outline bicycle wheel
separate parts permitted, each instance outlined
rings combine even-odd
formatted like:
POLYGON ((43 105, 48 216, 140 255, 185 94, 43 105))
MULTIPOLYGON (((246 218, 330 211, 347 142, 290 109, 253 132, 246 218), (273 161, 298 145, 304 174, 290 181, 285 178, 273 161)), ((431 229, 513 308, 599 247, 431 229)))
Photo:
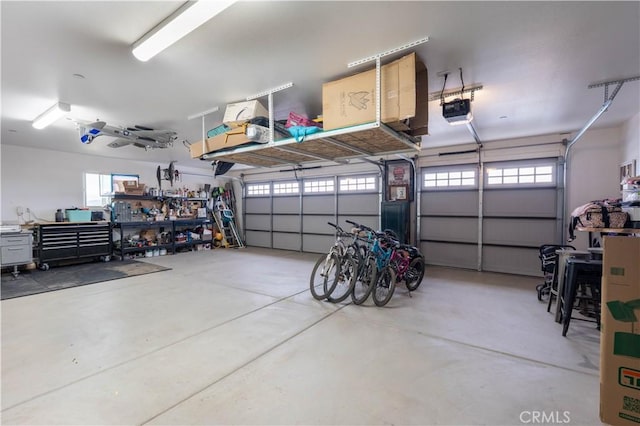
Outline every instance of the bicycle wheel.
MULTIPOLYGON (((355 261, 349 256, 345 256, 340 259, 339 268, 335 268, 340 272, 335 275, 335 279, 327 293, 327 300, 334 303, 338 303, 343 301, 352 293, 357 275, 357 266, 355 261)), ((337 255, 335 255, 337 260, 338 259, 337 255)))
POLYGON ((416 257, 411 261, 407 270, 405 273, 405 278, 406 286, 409 291, 413 291, 417 289, 421 283, 424 276, 425 270, 425 263, 423 257, 416 257))
MULTIPOLYGON (((310 291, 313 297, 318 300, 326 299, 330 287, 328 284, 333 275, 335 276, 338 270, 337 265, 337 257, 334 255, 325 255, 320 256, 313 269, 310 278, 310 291)), ((337 280, 333 279, 330 284, 332 284, 337 280)))
POLYGON ((352 300, 355 305, 359 305, 365 302, 371 293, 377 278, 377 271, 375 259, 372 257, 368 257, 363 261, 351 295, 352 300))
POLYGON ((379 274, 372 292, 373 299, 376 306, 385 306, 389 301, 393 295, 395 289, 396 279, 396 274, 392 267, 386 266, 379 274))

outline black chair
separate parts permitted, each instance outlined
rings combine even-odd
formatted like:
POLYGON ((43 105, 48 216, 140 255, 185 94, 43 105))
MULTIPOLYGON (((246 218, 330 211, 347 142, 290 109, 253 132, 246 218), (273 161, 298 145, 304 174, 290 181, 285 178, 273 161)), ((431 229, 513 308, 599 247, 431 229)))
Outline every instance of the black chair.
POLYGON ((558 250, 565 249, 570 249, 575 250, 575 247, 568 245, 546 244, 539 247, 539 258, 541 262, 541 269, 544 274, 544 282, 536 287, 538 299, 541 302, 544 295, 549 294, 550 301, 551 303, 551 290, 557 283, 557 278, 555 277, 557 270, 557 262, 558 256, 556 252, 558 250))
POLYGON ((600 327, 602 260, 584 259, 580 259, 572 258, 567 260, 564 291, 562 296, 562 316, 563 330, 562 335, 566 336, 570 323, 571 319, 595 322, 599 331, 600 327), (593 320, 585 318, 577 318, 572 316, 574 309, 579 309, 582 314, 587 317, 592 316, 593 320))

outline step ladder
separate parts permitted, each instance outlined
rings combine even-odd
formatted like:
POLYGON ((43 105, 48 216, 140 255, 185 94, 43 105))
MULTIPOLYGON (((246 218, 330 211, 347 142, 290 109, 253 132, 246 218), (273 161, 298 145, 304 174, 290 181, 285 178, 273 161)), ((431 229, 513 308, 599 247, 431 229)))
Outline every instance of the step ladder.
POLYGON ((244 248, 245 246, 239 234, 235 221, 233 210, 228 208, 224 200, 221 196, 218 196, 214 205, 213 214, 216 224, 222 235, 222 240, 221 242, 224 247, 244 248))

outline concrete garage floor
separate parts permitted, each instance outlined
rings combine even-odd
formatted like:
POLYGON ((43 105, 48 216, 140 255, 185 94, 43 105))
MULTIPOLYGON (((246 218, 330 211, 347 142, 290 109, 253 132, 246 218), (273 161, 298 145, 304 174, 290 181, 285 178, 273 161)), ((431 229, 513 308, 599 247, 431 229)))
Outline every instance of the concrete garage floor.
POLYGON ((308 278, 317 255, 274 250, 247 248, 195 252, 147 259, 173 270, 10 300, 2 301, 2 424, 368 424, 483 424, 498 425, 539 424, 545 415, 547 423, 599 424, 599 334, 592 323, 573 321, 566 338, 561 337, 561 328, 536 298, 535 287, 540 279, 429 266, 421 287, 411 297, 400 287, 387 307, 377 309, 370 300, 362 306, 315 301, 308 291, 308 278))

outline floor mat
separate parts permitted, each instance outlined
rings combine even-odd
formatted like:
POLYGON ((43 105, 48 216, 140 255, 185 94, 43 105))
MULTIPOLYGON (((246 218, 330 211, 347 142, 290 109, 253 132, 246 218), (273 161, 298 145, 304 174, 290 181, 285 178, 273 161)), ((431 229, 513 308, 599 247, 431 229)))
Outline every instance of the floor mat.
POLYGON ((67 266, 53 267, 47 271, 33 270, 21 272, 16 280, 10 273, 2 273, 1 278, 0 300, 8 299, 90 284, 128 277, 169 270, 169 268, 149 263, 132 260, 88 263, 67 266))

